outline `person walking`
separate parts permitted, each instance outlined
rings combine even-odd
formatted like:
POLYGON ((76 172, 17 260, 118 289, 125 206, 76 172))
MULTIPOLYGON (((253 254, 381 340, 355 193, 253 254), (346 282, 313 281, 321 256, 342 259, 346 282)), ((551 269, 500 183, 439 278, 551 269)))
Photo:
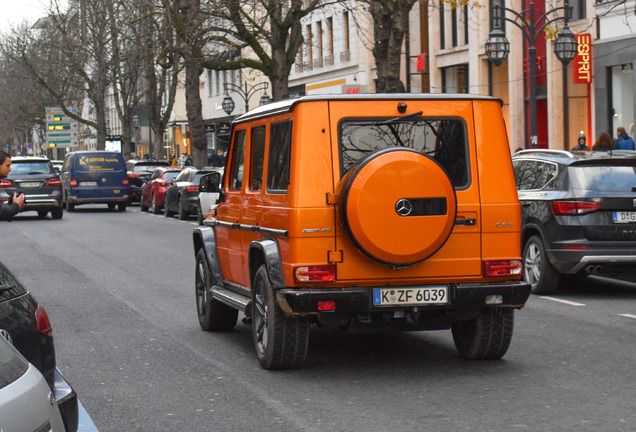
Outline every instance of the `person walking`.
MULTIPOLYGON (((0 203, 0 220, 5 220, 10 221, 24 206, 25 196, 21 193, 18 195, 15 191, 9 199, 9 204, 0 203)), ((4 151, 0 151, 0 179, 3 179, 7 177, 11 170, 11 158, 9 154, 4 151)))
POLYGON ((611 151, 613 148, 613 144, 611 135, 607 132, 601 132, 592 148, 593 151, 611 151))
POLYGON ((617 127, 617 137, 614 141, 614 149, 623 150, 635 150, 635 145, 634 141, 626 132, 624 127, 617 127))
POLYGON ((586 137, 584 134, 580 134, 578 138, 578 143, 570 150, 575 151, 590 151, 590 149, 586 144, 586 137))

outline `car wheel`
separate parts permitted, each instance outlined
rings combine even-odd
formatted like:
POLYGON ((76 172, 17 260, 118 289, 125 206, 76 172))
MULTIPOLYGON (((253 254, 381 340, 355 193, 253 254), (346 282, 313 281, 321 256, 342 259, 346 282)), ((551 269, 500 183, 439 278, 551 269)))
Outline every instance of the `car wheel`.
POLYGON ((305 317, 287 318, 275 299, 275 290, 270 281, 265 264, 260 266, 254 277, 252 288, 252 337, 260 365, 265 369, 284 369, 300 367, 305 360, 308 346, 309 328, 309 320, 305 317))
POLYGON ((213 279, 206 259, 204 250, 200 249, 197 254, 196 259, 195 290, 198 317, 201 328, 207 331, 228 331, 233 329, 236 325, 238 314, 238 310, 224 304, 212 298, 211 293, 212 283, 213 279))
POLYGON ((60 207, 54 208, 51 212, 52 218, 55 219, 61 219, 63 216, 63 209, 60 205, 60 207))
POLYGON ((66 210, 69 212, 73 212, 75 208, 75 204, 74 204, 67 200, 66 205, 66 210))
POLYGON ((149 207, 144 204, 144 199, 143 194, 140 199, 140 210, 143 212, 147 212, 149 207))
POLYGON ((554 267, 550 264, 546 254, 544 245, 539 235, 535 235, 530 238, 525 245, 523 252, 524 268, 523 279, 531 285, 532 294, 546 294, 553 293, 558 287, 560 276, 554 267))
POLYGON ((174 213, 169 210, 169 204, 166 198, 164 204, 164 215, 167 217, 173 217, 174 213))
POLYGON ((161 211, 161 207, 157 204, 155 195, 153 193, 151 203, 151 212, 154 214, 159 214, 161 211))
POLYGON ((37 213, 39 218, 45 218, 47 216, 48 212, 49 211, 43 210, 38 210, 37 213))
POLYGON ((115 203, 108 203, 107 205, 109 210, 111 210, 111 211, 115 209, 116 205, 115 203))
POLYGON ((514 310, 506 308, 483 309, 478 316, 469 320, 454 322, 451 327, 453 339, 456 347, 460 355, 465 358, 473 360, 493 360, 500 359, 507 351, 511 342, 514 324, 514 310))
POLYGON ((189 214, 185 209, 179 200, 179 207, 178 216, 180 220, 188 220, 189 218, 189 214))
POLYGON ((120 212, 125 212, 127 207, 127 206, 126 202, 122 202, 117 204, 118 210, 120 212))

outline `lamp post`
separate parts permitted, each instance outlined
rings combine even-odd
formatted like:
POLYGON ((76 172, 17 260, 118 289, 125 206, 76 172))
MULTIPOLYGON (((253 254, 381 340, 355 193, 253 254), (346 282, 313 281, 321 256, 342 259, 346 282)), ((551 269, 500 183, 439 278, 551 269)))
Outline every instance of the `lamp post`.
POLYGON ((230 83, 224 83, 224 92, 225 90, 224 98, 222 102, 222 108, 229 116, 235 107, 234 101, 229 95, 230 90, 239 94, 245 102, 245 112, 249 111, 249 99, 258 91, 263 90, 264 92, 260 99, 260 105, 264 105, 269 103, 270 99, 266 92, 269 84, 268 82, 262 82, 248 87, 248 83, 244 83, 244 87, 230 83))
POLYGON ((530 80, 530 148, 537 148, 537 108, 536 85, 536 41, 548 24, 558 21, 564 20, 564 28, 560 31, 554 44, 554 52, 565 68, 577 53, 577 42, 567 23, 571 17, 572 9, 565 0, 565 6, 550 9, 537 17, 540 12, 535 10, 532 1, 528 9, 518 12, 504 6, 495 5, 492 10, 493 28, 485 45, 486 53, 489 59, 495 66, 499 66, 507 57, 510 51, 510 46, 505 33, 501 28, 500 21, 505 20, 511 22, 520 29, 528 44, 530 80), (564 16, 550 17, 550 15, 555 15, 560 10, 564 10, 564 16), (513 20, 505 15, 508 11, 514 18, 513 20))
POLYGON ((138 115, 135 115, 132 120, 133 126, 135 130, 135 147, 136 153, 139 157, 139 149, 140 143, 139 144, 140 137, 139 124, 139 119, 138 115))

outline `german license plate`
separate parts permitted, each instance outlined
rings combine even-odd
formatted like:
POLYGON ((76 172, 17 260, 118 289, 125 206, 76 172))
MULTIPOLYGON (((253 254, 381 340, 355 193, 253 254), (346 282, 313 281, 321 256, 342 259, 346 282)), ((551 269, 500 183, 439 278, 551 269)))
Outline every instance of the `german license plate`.
POLYGON ((95 181, 84 181, 79 183, 80 186, 97 186, 97 182, 95 181))
POLYGON ((21 187, 26 188, 36 188, 40 187, 40 182, 22 182, 20 185, 21 187))
POLYGON ((616 223, 636 223, 636 212, 613 212, 613 222, 616 223))
POLYGON ((373 304, 376 306, 388 306, 397 305, 401 306, 435 304, 446 304, 449 302, 448 297, 448 287, 444 286, 432 286, 430 287, 404 288, 377 288, 373 290, 373 304))

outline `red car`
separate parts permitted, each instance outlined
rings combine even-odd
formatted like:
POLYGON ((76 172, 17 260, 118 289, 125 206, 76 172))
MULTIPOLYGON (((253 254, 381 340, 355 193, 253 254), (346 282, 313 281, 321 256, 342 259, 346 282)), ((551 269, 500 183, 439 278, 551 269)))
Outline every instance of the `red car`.
POLYGON ((143 185, 141 189, 141 198, 140 205, 142 211, 146 211, 150 208, 153 214, 159 214, 162 210, 166 190, 184 167, 161 167, 154 170, 148 182, 143 185))

